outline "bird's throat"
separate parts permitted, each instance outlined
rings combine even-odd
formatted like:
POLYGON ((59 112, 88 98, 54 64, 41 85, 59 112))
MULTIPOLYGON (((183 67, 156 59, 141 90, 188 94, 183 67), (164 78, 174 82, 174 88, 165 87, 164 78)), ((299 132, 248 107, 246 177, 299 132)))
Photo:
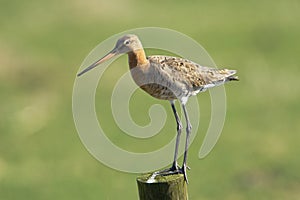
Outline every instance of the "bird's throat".
POLYGON ((135 67, 142 67, 147 65, 148 61, 146 57, 145 53, 143 49, 139 49, 139 50, 132 51, 128 53, 128 58, 130 70, 131 69, 135 67))

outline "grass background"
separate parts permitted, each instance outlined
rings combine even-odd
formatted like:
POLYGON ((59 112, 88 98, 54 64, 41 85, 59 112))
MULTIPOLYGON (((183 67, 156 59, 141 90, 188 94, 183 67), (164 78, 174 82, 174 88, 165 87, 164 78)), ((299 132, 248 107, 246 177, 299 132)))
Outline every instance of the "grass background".
MULTIPOLYGON (((218 66, 231 66, 239 71, 240 82, 227 85, 227 117, 221 138, 211 154, 203 160, 199 160, 197 156, 202 140, 204 131, 209 121, 209 109, 204 108, 201 114, 202 126, 196 140, 190 149, 189 164, 193 169, 189 172, 189 195, 191 199, 300 199, 300 174, 299 143, 300 139, 299 110, 300 88, 299 79, 300 25, 300 2, 296 0, 228 1, 148 1, 128 0, 92 1, 42 0, 14 1, 2 0, 0 8, 0 173, 0 200, 27 199, 137 199, 136 174, 128 174, 109 169, 94 159, 81 144, 73 123, 71 104, 73 82, 79 66, 88 53, 99 43, 114 34, 136 27, 155 26, 170 28, 185 33, 200 43, 210 54, 218 66)), ((125 137, 112 120, 105 121, 105 126, 112 128, 110 138, 120 146, 130 150, 145 151, 160 148, 175 135, 175 125, 168 103, 155 100, 142 92, 137 92, 137 98, 132 100, 130 108, 134 119, 141 124, 149 123, 147 105, 162 103, 166 108, 169 118, 163 131, 154 142, 133 140, 125 137)), ((117 61, 118 67, 112 69, 111 74, 121 74, 127 71, 127 59, 124 55, 117 61)), ((101 93, 109 95, 114 83, 108 79, 101 93)), ((208 92, 198 96, 199 101, 209 105, 208 92)), ((107 104, 99 98, 97 108, 99 114, 107 104)))

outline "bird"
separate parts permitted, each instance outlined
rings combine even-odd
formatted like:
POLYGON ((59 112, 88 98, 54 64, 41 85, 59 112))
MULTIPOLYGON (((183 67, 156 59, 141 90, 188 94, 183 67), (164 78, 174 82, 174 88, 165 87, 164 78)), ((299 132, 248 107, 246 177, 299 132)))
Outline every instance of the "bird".
POLYGON ((203 92, 210 88, 221 85, 227 82, 239 80, 238 76, 234 75, 238 72, 235 70, 223 69, 219 69, 211 67, 202 66, 190 60, 179 57, 160 55, 153 55, 147 57, 144 50, 141 42, 137 35, 131 34, 127 34, 118 39, 114 48, 104 56, 77 74, 78 77, 82 75, 106 61, 118 55, 124 54, 128 54, 128 63, 132 78, 139 87, 147 93, 157 99, 169 101, 177 124, 177 132, 175 146, 175 150, 172 165, 170 168, 152 173, 155 175, 183 174, 185 180, 188 184, 187 171, 188 167, 187 164, 187 160, 189 141, 192 127, 186 107, 189 97, 197 95, 199 92, 203 92), (178 150, 181 134, 183 127, 182 123, 175 106, 176 99, 180 102, 186 123, 186 132, 185 145, 182 165, 180 167, 177 162, 178 156, 178 150))

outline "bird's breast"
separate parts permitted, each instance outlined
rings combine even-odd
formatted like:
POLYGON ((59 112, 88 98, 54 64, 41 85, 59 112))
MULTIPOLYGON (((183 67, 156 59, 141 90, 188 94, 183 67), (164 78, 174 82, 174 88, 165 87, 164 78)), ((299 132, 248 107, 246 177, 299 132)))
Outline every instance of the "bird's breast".
POLYGON ((176 87, 175 86, 174 82, 170 82, 170 80, 161 75, 161 72, 156 70, 150 66, 151 67, 138 67, 138 66, 134 68, 131 68, 131 74, 133 79, 138 86, 146 92, 152 96, 159 99, 168 100, 173 100, 178 98, 176 97, 182 96, 182 90, 178 91, 176 87))

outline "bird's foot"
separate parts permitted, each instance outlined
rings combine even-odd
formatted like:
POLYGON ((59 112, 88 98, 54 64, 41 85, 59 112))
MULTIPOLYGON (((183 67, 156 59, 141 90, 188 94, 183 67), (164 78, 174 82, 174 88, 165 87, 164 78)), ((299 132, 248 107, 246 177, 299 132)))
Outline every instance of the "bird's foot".
POLYGON ((177 163, 174 163, 171 168, 166 169, 154 172, 153 175, 154 176, 158 176, 158 175, 162 176, 166 176, 176 174, 183 174, 184 176, 185 181, 188 183, 187 173, 187 169, 190 170, 190 167, 186 166, 186 164, 183 164, 181 168, 180 169, 177 163))
POLYGON ((172 163, 174 164, 169 168, 162 170, 154 172, 153 174, 157 175, 166 176, 168 175, 177 174, 181 173, 179 167, 180 166, 176 163, 172 163))
POLYGON ((183 164, 182 169, 181 167, 180 171, 184 176, 184 178, 187 184, 188 184, 187 171, 187 169, 190 170, 190 167, 186 166, 186 164, 183 164))

